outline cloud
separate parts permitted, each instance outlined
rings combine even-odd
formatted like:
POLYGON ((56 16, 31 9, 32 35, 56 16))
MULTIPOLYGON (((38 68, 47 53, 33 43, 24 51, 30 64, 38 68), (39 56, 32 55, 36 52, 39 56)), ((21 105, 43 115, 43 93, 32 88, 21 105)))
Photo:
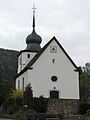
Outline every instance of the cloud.
MULTIPOLYGON (((42 46, 45 45, 54 35, 59 40, 62 45, 78 65, 83 65, 87 62, 89 61, 90 63, 90 57, 89 53, 90 49, 90 0, 52 0, 47 0, 41 1, 43 0, 37 0, 39 1, 35 1, 37 9, 36 12, 36 31, 42 38, 43 39, 42 46)), ((32 12, 31 7, 32 9, 33 0, 13 0, 15 1, 9 0, 2 0, 4 1, 0 1, 0 47, 17 50, 25 49, 26 45, 25 40, 28 34, 30 34, 32 30, 32 12)))

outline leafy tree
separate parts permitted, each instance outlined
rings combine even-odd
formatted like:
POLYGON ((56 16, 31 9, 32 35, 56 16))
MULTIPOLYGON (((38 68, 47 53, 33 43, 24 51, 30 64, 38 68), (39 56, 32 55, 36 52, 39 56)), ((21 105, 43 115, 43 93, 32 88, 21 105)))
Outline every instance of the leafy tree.
POLYGON ((81 75, 80 73, 80 94, 81 100, 79 109, 79 113, 82 114, 86 114, 88 109, 90 109, 90 63, 86 63, 85 66, 84 68, 83 66, 83 71, 81 75))
POLYGON ((84 101, 90 101, 90 74, 89 76, 87 72, 85 72, 81 74, 80 77, 80 92, 81 100, 84 101))
POLYGON ((88 75, 90 75, 90 62, 89 62, 85 64, 85 69, 88 75))
POLYGON ((3 79, 8 81, 12 87, 14 87, 15 81, 16 72, 17 66, 17 59, 18 51, 11 50, 7 50, 3 49, 0 48, 0 77, 3 79))
POLYGON ((0 80, 0 105, 3 105, 6 99, 8 98, 12 88, 8 81, 2 80, 0 80))

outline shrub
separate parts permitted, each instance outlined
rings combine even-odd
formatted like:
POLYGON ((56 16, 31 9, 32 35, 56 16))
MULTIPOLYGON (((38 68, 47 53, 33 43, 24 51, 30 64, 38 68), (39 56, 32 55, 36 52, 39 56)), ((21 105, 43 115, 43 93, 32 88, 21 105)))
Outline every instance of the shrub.
POLYGON ((43 96, 38 97, 40 98, 33 98, 33 104, 32 108, 39 113, 45 113, 47 109, 48 102, 47 98, 46 100, 43 96))
POLYGON ((32 105, 33 94, 31 84, 28 84, 25 89, 24 94, 24 104, 29 106, 30 109, 32 105))
POLYGON ((22 98, 23 98, 23 91, 21 90, 13 90, 11 94, 11 96, 13 99, 22 98))
POLYGON ((88 109, 90 109, 90 104, 86 102, 81 102, 79 108, 79 113, 82 114, 82 115, 87 113, 88 109))

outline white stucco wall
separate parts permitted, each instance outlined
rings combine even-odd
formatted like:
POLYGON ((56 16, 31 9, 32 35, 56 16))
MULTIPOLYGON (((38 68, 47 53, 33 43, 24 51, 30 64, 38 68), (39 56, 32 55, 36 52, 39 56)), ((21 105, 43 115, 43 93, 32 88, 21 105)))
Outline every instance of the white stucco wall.
MULTIPOLYGON (((18 80, 22 81, 23 77, 24 77, 25 82, 25 86, 30 83, 32 83, 31 84, 33 91, 33 95, 37 97, 40 97, 38 96, 42 95, 47 98, 51 97, 50 96, 50 91, 52 90, 58 90, 59 92, 59 98, 66 99, 79 99, 79 77, 78 72, 73 71, 75 70, 75 69, 73 65, 63 52, 58 45, 54 39, 51 43, 32 66, 33 68, 32 70, 28 70, 23 74, 17 78, 16 83, 16 88, 18 88, 18 80), (57 53, 51 53, 50 50, 50 46, 57 46, 57 53), (51 77, 53 76, 57 76, 58 80, 56 82, 52 82, 51 77), (52 59, 55 59, 55 63, 52 62, 52 59), (55 86, 55 89, 54 88, 55 86)), ((20 85, 21 90, 22 89, 22 85, 20 85)), ((24 59, 23 61, 25 61, 24 59)))
POLYGON ((43 95, 43 96, 48 98, 50 96, 49 92, 51 91, 49 90, 54 90, 54 86, 59 92, 59 96, 60 98, 69 99, 79 99, 79 79, 78 72, 73 71, 76 70, 70 61, 63 52, 57 44, 56 41, 52 41, 52 42, 34 64, 33 66, 33 70, 29 72, 28 77, 30 82, 32 86, 34 96, 38 96, 43 95), (51 53, 50 50, 50 46, 57 46, 57 53, 51 53), (51 79, 52 76, 57 76, 58 80, 56 82, 52 82, 51 79), (52 63, 52 59, 55 59, 55 63, 52 63))
POLYGON ((20 90, 24 89, 23 88, 22 81, 23 83, 23 77, 24 79, 24 88, 29 84, 28 79, 28 71, 26 71, 26 72, 22 74, 22 75, 17 78, 16 79, 16 89, 18 89, 18 81, 20 81, 20 90))

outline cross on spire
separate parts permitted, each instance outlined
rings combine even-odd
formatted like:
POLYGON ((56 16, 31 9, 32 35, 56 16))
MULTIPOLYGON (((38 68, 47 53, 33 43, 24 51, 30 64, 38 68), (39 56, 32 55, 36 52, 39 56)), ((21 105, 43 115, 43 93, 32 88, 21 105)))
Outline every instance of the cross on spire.
POLYGON ((33 9, 33 13, 35 13, 36 7, 35 9, 35 4, 33 4, 33 8, 31 9, 33 9))
POLYGON ((32 25, 34 31, 35 25, 35 13, 36 7, 35 9, 35 4, 33 4, 33 9, 32 7, 33 11, 33 24, 32 25))

